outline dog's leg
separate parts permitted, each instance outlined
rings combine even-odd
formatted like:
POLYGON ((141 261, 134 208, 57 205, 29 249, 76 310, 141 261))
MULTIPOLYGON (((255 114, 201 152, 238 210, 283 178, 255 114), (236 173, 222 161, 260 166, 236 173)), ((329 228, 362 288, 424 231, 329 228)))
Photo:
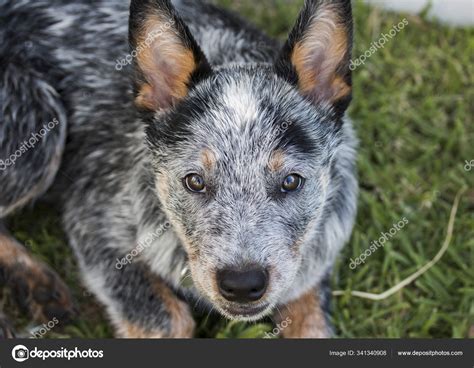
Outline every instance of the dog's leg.
POLYGON ((192 338, 194 333, 195 323, 191 314, 189 306, 184 302, 178 299, 172 290, 163 282, 157 278, 151 278, 151 286, 154 290, 156 294, 156 298, 161 300, 162 304, 162 309, 161 313, 164 318, 162 323, 158 325, 149 325, 141 323, 138 321, 123 320, 116 323, 118 337, 129 338, 192 338))
POLYGON ((280 313, 275 314, 276 319, 280 324, 287 321, 281 329, 281 336, 284 338, 330 338, 332 334, 331 328, 327 320, 327 316, 322 305, 320 295, 316 292, 310 292, 280 309, 280 313))
POLYGON ((1 278, 0 282, 11 289, 15 299, 22 310, 29 312, 34 319, 40 322, 47 322, 56 317, 62 323, 67 323, 75 314, 75 310, 69 290, 56 273, 47 266, 31 257, 22 245, 21 245, 4 230, 0 232, 0 272, 1 278))
POLYGON ((117 269, 116 264, 117 254, 109 248, 103 249, 95 248, 94 251, 79 253, 83 276, 89 288, 105 306, 115 330, 116 336, 122 338, 189 338, 193 336, 195 324, 189 306, 184 301, 180 300, 173 290, 157 275, 150 272, 147 266, 138 260, 117 269))

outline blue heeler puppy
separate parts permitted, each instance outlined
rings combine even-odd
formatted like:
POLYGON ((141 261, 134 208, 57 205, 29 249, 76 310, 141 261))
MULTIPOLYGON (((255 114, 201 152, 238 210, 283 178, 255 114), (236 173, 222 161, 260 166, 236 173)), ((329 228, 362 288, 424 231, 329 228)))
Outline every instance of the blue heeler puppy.
MULTIPOLYGON (((41 196, 54 183, 50 195, 62 201, 64 228, 76 254, 85 284, 104 305, 119 337, 193 337, 193 310, 197 305, 202 312, 216 311, 228 318, 251 321, 274 315, 274 322, 291 321, 280 333, 285 337, 328 337, 333 333, 326 314, 329 295, 328 280, 334 260, 350 235, 356 210, 355 137, 345 113, 351 100, 351 70, 352 18, 350 0, 307 0, 292 32, 283 47, 233 14, 201 1, 132 0, 130 7, 117 1, 7 0, 0 3, 0 189, 0 218, 41 196), (34 147, 11 157, 25 141, 54 119, 60 122, 34 147)), ((67 318, 74 312, 67 288, 51 270, 31 257, 5 230, 0 237, 0 275, 37 319, 67 318)))

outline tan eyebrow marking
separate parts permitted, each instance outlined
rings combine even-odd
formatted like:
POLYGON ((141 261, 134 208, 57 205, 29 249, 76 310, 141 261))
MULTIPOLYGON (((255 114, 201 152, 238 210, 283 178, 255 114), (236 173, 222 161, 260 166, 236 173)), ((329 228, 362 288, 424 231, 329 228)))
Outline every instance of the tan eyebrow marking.
POLYGON ((285 160, 285 155, 283 151, 281 150, 278 150, 274 151, 269 161, 268 168, 273 172, 277 172, 282 170, 284 166, 285 160))
POLYGON ((214 153, 214 152, 207 148, 203 150, 201 154, 201 158, 203 165, 206 170, 210 170, 215 166, 216 162, 216 157, 214 153))

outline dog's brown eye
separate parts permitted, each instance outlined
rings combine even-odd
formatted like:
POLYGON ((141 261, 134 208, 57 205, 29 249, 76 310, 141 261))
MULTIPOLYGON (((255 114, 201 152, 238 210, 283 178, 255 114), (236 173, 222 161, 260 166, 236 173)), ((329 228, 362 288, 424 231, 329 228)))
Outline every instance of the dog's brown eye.
POLYGON ((294 192, 300 189, 301 189, 302 186, 304 182, 304 179, 299 175, 295 174, 291 174, 284 179, 281 190, 286 193, 290 192, 294 192))
POLYGON ((188 190, 192 192, 198 193, 202 193, 205 191, 206 187, 203 177, 197 174, 191 174, 185 177, 185 185, 188 190))

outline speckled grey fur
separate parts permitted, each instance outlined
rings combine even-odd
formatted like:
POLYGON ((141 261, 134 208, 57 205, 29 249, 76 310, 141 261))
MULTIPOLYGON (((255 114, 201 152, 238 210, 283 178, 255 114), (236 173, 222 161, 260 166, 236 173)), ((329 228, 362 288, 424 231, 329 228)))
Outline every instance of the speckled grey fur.
POLYGON ((160 276, 179 294, 185 294, 192 306, 198 299, 205 308, 215 308, 229 318, 252 319, 263 317, 234 316, 227 312, 228 304, 214 292, 214 274, 218 268, 253 263, 271 267, 270 287, 264 302, 268 307, 264 314, 318 287, 329 273, 337 255, 350 236, 356 211, 355 140, 351 122, 338 116, 329 104, 313 104, 303 97, 294 85, 274 72, 273 64, 280 53, 279 44, 234 15, 194 0, 173 1, 213 69, 212 75, 193 86, 188 97, 174 108, 145 119, 133 105, 132 64, 117 71, 116 62, 128 55, 128 3, 119 1, 0 0, 0 159, 11 154, 25 138, 56 117, 60 122, 59 127, 51 132, 40 146, 30 151, 14 165, 0 172, 0 217, 42 194, 50 185, 57 172, 55 187, 62 192, 65 230, 79 262, 85 283, 105 306, 113 323, 117 325, 124 319, 148 328, 169 328, 167 312, 146 275, 150 272, 160 276), (189 172, 200 172, 215 186, 212 195, 198 199, 184 189, 181 179, 189 172), (274 193, 274 185, 281 182, 283 172, 289 173, 302 171, 307 179, 303 190, 294 196, 282 197, 274 193), (128 264, 118 271, 115 263, 167 222, 173 226, 128 264), (285 166, 281 173, 268 173, 266 168, 272 153, 282 146, 287 148, 285 166), (200 164, 199 151, 205 147, 213 151, 218 164, 212 172, 205 171, 200 164), (306 151, 285 143, 286 134, 299 137, 300 133, 310 140, 306 151), (195 287, 185 290, 180 287, 183 270, 190 266, 195 287), (157 194, 156 187, 162 185, 169 189, 167 197, 157 194), (173 125, 177 114, 184 115, 179 125, 173 125), (190 253, 197 256, 197 261, 187 264, 190 253), (280 131, 284 121, 290 124, 288 131, 280 131))

